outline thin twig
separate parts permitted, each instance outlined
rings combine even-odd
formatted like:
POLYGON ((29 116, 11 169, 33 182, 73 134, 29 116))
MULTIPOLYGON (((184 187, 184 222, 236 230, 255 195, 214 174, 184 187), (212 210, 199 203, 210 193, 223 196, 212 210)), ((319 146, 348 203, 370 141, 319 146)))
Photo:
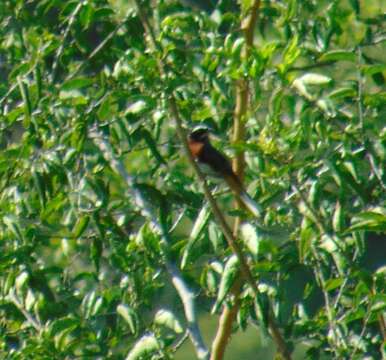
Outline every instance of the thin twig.
MULTIPOLYGON (((331 347, 335 350, 337 356, 339 356, 338 351, 340 345, 347 349, 347 344, 337 323, 334 305, 332 305, 326 286, 327 282, 323 273, 322 265, 322 260, 319 254, 315 248, 311 246, 312 253, 315 260, 316 265, 313 269, 316 278, 319 282, 324 297, 327 316, 329 323, 329 327, 334 337, 329 338, 335 341, 331 343, 331 347)), ((320 236, 329 234, 329 232, 323 221, 315 209, 311 206, 291 175, 290 176, 291 186, 295 192, 299 195, 300 199, 306 208, 311 214, 314 222, 318 227, 320 236)), ((334 244, 340 247, 335 241, 334 244)))
POLYGON ((330 329, 333 335, 332 337, 328 336, 328 339, 331 344, 331 348, 335 351, 337 357, 339 357, 339 352, 338 352, 340 345, 347 349, 347 344, 336 321, 336 314, 326 287, 326 280, 321 266, 322 260, 317 252, 313 246, 311 246, 312 252, 315 259, 316 266, 313 268, 315 276, 319 281, 324 298, 325 302, 326 311, 330 329), (330 340, 334 340, 333 342, 330 340))
POLYGON ((294 66, 290 67, 287 71, 289 72, 302 71, 312 70, 311 69, 329 66, 333 65, 337 62, 335 61, 327 61, 325 62, 317 62, 315 63, 302 66, 294 66))
MULTIPOLYGON (((337 295, 334 302, 334 310, 336 311, 339 304, 341 298, 343 294, 344 289, 346 286, 349 280, 353 269, 351 268, 350 268, 340 287, 337 295)), ((359 255, 359 251, 358 248, 356 248, 353 255, 351 262, 354 263, 359 255)))
POLYGON ((26 310, 21 302, 16 295, 14 291, 11 291, 9 295, 8 296, 9 300, 14 304, 23 315, 30 324, 33 327, 40 333, 42 329, 42 326, 37 319, 26 310))
POLYGON ((122 27, 125 23, 126 22, 128 17, 132 15, 131 14, 129 11, 129 13, 119 25, 117 25, 115 29, 110 32, 90 54, 86 59, 86 60, 82 62, 75 68, 73 72, 68 75, 65 79, 65 81, 67 81, 71 79, 79 73, 87 63, 89 61, 97 55, 106 45, 116 34, 122 27))
POLYGON ((185 331, 182 337, 179 339, 177 341, 172 347, 174 352, 176 352, 183 344, 187 339, 189 336, 189 332, 187 331, 185 331))
MULTIPOLYGON (((364 317, 363 325, 362 329, 359 335, 359 339, 362 339, 365 334, 367 326, 372 314, 371 309, 371 308, 373 304, 371 298, 368 301, 367 309, 367 313, 365 319, 364 317)), ((355 358, 354 354, 355 355, 359 348, 360 341, 357 341, 353 350, 351 354, 351 358, 353 359, 355 358)))
POLYGON ((69 34, 71 28, 75 20, 77 15, 81 9, 85 2, 81 1, 80 1, 73 11, 69 17, 68 24, 64 32, 63 36, 61 40, 61 44, 56 54, 52 67, 51 77, 52 83, 53 81, 54 83, 60 59, 62 55, 66 45, 66 41, 69 34))

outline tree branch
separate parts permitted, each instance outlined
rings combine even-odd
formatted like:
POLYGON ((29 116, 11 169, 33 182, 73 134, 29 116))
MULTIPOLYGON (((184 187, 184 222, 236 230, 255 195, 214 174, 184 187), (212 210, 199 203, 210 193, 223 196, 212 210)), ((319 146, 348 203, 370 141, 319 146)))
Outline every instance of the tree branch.
MULTIPOLYGON (((204 175, 200 170, 189 149, 185 132, 181 118, 180 118, 175 97, 172 90, 168 96, 168 100, 170 115, 175 124, 178 137, 183 146, 184 152, 199 181, 203 188, 204 194, 212 209, 214 216, 222 231, 232 251, 238 257, 241 272, 251 287, 257 299, 259 295, 258 287, 246 260, 241 248, 233 234, 222 213, 211 193, 208 186, 204 175)), ((153 52, 158 51, 162 54, 162 49, 156 40, 151 26, 138 0, 133 0, 136 5, 138 14, 145 30, 150 48, 153 52)), ((278 348, 284 359, 291 359, 289 350, 270 312, 268 315, 268 326, 272 336, 278 348)), ((156 58, 160 74, 162 79, 167 79, 166 65, 160 56, 156 58)))
MULTIPOLYGON (((243 279, 241 274, 239 274, 232 289, 232 293, 236 301, 230 307, 224 304, 219 324, 212 346, 212 351, 211 360, 219 360, 223 359, 225 353, 225 349, 229 341, 232 334, 232 325, 236 318, 239 309, 240 303, 239 297, 242 290, 243 279)), ((248 110, 249 92, 249 79, 245 77, 236 82, 236 103, 234 113, 234 119, 232 141, 233 145, 245 139, 245 119, 248 110)), ((253 45, 254 36, 254 32, 261 0, 255 0, 249 10, 249 14, 242 22, 241 27, 244 31, 245 45, 242 56, 242 61, 246 61, 250 54, 250 50, 253 45)), ((242 181, 244 176, 245 160, 244 151, 241 150, 237 152, 233 162, 233 170, 242 181)), ((233 229, 233 235, 237 238, 241 221, 240 217, 236 217, 233 229)), ((237 209, 243 206, 237 197, 235 203, 237 209)))
POLYGON ((134 178, 127 171, 122 162, 116 159, 110 144, 98 130, 95 124, 90 131, 90 136, 103 155, 105 159, 116 173, 120 175, 125 182, 128 190, 134 200, 135 204, 139 207, 145 217, 149 219, 151 223, 160 235, 162 244, 161 249, 164 250, 162 254, 165 262, 165 266, 175 288, 183 304, 185 316, 188 324, 189 337, 193 344, 198 358, 205 360, 209 359, 209 352, 203 341, 198 325, 195 307, 194 294, 192 290, 187 286, 178 268, 168 258, 167 252, 170 242, 170 236, 168 231, 159 221, 153 209, 152 204, 149 203, 136 186, 134 178))
MULTIPOLYGON (((248 108, 249 92, 249 79, 245 76, 236 82, 236 102, 234 114, 233 138, 232 140, 234 144, 245 139, 245 120, 248 108)), ((260 5, 260 0, 255 0, 249 11, 248 16, 242 22, 241 28, 244 30, 245 45, 242 56, 242 61, 246 61, 248 60, 253 43, 255 26, 260 5)), ((233 162, 233 168, 235 172, 240 178, 242 181, 244 174, 245 162, 244 151, 238 151, 233 162)))
POLYGON ((240 295, 243 283, 244 283, 242 276, 239 275, 236 279, 231 291, 234 297, 234 303, 228 306, 226 304, 223 306, 223 310, 220 317, 219 324, 212 346, 211 360, 219 360, 224 358, 225 351, 226 347, 229 342, 232 332, 232 325, 236 319, 237 315, 240 305, 240 295))

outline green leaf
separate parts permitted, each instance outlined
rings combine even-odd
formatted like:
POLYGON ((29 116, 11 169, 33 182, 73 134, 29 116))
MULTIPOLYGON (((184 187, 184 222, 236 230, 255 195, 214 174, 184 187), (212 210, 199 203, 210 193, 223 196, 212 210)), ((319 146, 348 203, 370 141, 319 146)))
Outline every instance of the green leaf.
POLYGON ((27 121, 27 125, 28 124, 32 114, 32 105, 29 90, 27 86, 23 80, 19 76, 17 79, 21 95, 23 100, 24 106, 25 117, 27 121))
POLYGON ((157 353, 160 349, 160 345, 158 341, 155 337, 154 335, 150 334, 144 336, 138 340, 135 344, 133 348, 128 354, 126 358, 126 360, 138 360, 146 358, 146 359, 150 359, 153 354, 157 353))
POLYGON ((365 189, 364 189, 362 184, 358 183, 353 176, 344 165, 338 162, 327 161, 334 175, 335 180, 339 186, 343 186, 347 185, 359 196, 364 203, 367 203, 369 200, 369 196, 365 189))
POLYGON ((336 100, 340 100, 346 98, 353 98, 355 97, 357 93, 355 89, 345 87, 347 88, 341 88, 334 90, 328 95, 330 99, 336 100))
POLYGON ((73 230, 74 237, 77 238, 81 237, 87 228, 90 218, 90 217, 86 215, 87 216, 83 216, 78 219, 73 230))
POLYGON ((352 51, 338 50, 335 50, 324 53, 321 56, 318 60, 320 62, 339 61, 343 61, 356 62, 356 56, 354 52, 352 51))
POLYGON ((349 0, 350 3, 356 14, 359 15, 360 13, 360 1, 358 0, 349 0))
POLYGON ((148 147, 152 154, 155 158, 160 164, 166 164, 166 162, 165 160, 158 150, 157 145, 149 131, 145 130, 147 129, 142 129, 141 131, 141 135, 142 135, 148 147))
POLYGON ((95 17, 98 18, 99 21, 104 20, 108 20, 108 18, 114 15, 114 11, 109 7, 101 7, 103 8, 98 8, 95 12, 95 17))
MULTIPOLYGON (((371 311, 374 312, 380 312, 386 309, 386 295, 384 294, 377 294, 372 297, 372 302, 371 311)), ((381 316, 383 316, 382 314, 381 316)))
POLYGON ((112 119, 112 118, 116 113, 118 109, 118 107, 116 103, 116 99, 111 95, 107 96, 106 96, 99 107, 98 112, 98 117, 103 121, 107 121, 112 119))
POLYGON ((133 103, 128 106, 125 112, 125 116, 127 114, 138 114, 144 112, 147 107, 147 103, 142 99, 140 99, 133 103))
POLYGON ((214 270, 210 268, 208 268, 203 274, 203 280, 202 282, 211 294, 215 294, 218 288, 218 280, 214 270))
POLYGON ((375 231, 386 232, 386 216, 383 212, 379 211, 367 211, 359 214, 355 215, 352 221, 352 225, 347 229, 345 233, 349 233, 360 230, 375 231))
POLYGON ((124 320, 128 323, 130 330, 133 335, 136 335, 138 330, 138 317, 136 313, 132 308, 125 304, 119 304, 117 307, 117 313, 122 316, 124 320))
POLYGON ((88 87, 93 84, 93 80, 89 78, 81 77, 77 78, 75 78, 67 81, 62 84, 61 86, 61 90, 65 92, 68 92, 72 90, 76 90, 88 87))
POLYGON ((256 228, 249 223, 243 223, 241 227, 241 237, 248 249, 255 258, 258 256, 259 250, 259 241, 260 243, 259 235, 256 228))
POLYGON ((16 277, 15 282, 15 286, 16 290, 21 291, 26 288, 27 285, 30 278, 30 274, 26 271, 23 271, 16 277))
POLYGON ((261 330, 263 330, 265 334, 266 333, 269 326, 269 314, 270 310, 269 299, 266 292, 260 292, 254 303, 254 308, 256 316, 260 324, 261 330))
POLYGON ((243 37, 241 38, 236 39, 232 46, 231 53, 233 57, 233 58, 238 59, 240 58, 240 55, 243 47, 245 43, 245 41, 243 37))
POLYGON ((254 1, 252 0, 239 0, 238 2, 240 3, 242 11, 243 14, 247 14, 249 10, 250 10, 252 6, 254 1))
POLYGON ((103 242, 102 242, 100 237, 98 236, 94 236, 92 239, 90 250, 90 255, 93 262, 96 268, 96 271, 99 272, 100 267, 99 267, 102 254, 103 250, 103 242))
POLYGON ((43 179, 42 175, 38 173, 35 169, 32 169, 31 172, 32 177, 34 184, 35 187, 38 193, 41 206, 44 208, 46 204, 47 200, 46 196, 45 187, 46 185, 44 180, 43 179))
POLYGON ((329 83, 333 80, 331 78, 325 75, 314 73, 308 73, 306 74, 305 74, 299 78, 298 77, 298 81, 300 81, 305 85, 324 85, 329 83))
POLYGON ((155 314, 154 321, 155 324, 163 326, 168 328, 178 334, 183 332, 183 329, 179 321, 172 312, 169 311, 164 309, 161 309, 155 314))
POLYGON ((308 219, 304 218, 301 225, 300 235, 299 254, 300 258, 304 261, 305 257, 306 259, 310 253, 312 244, 316 240, 317 236, 308 219))
POLYGON ((362 65, 361 68, 363 74, 368 75, 373 75, 379 73, 385 72, 386 70, 386 64, 376 64, 372 65, 362 65))
POLYGON ((343 283, 344 279, 340 278, 336 278, 334 279, 329 279, 326 281, 325 288, 326 291, 330 291, 335 289, 339 287, 343 283))
POLYGON ((278 67, 279 70, 283 75, 287 70, 296 60, 300 55, 301 53, 301 48, 298 43, 298 35, 294 35, 296 36, 293 36, 283 52, 283 60, 282 62, 278 67))
POLYGON ((64 331, 72 331, 76 329, 80 324, 78 319, 74 317, 70 316, 65 317, 57 319, 51 323, 48 329, 50 336, 56 336, 56 335, 61 333, 64 331))
POLYGON ((223 235, 221 231, 215 222, 210 222, 208 228, 208 233, 209 239, 212 245, 215 252, 217 252, 220 248, 220 247, 223 243, 223 235))
POLYGON ((340 233, 338 232, 342 232, 344 228, 344 221, 343 210, 340 202, 338 201, 335 206, 335 209, 332 222, 334 231, 340 233))
POLYGON ((192 229, 190 234, 188 242, 182 256, 181 264, 181 268, 184 269, 188 261, 192 251, 194 245, 202 233, 207 224, 209 220, 210 214, 210 208, 208 204, 207 204, 202 207, 195 221, 192 229))
POLYGON ((22 233, 20 225, 18 220, 13 216, 7 216, 7 215, 3 217, 3 222, 19 241, 22 242, 24 241, 23 233, 22 233))
POLYGON ((230 290, 237 275, 239 271, 239 263, 238 259, 236 255, 232 255, 227 261, 224 268, 221 279, 217 297, 216 302, 213 307, 212 312, 213 313, 217 312, 220 308, 227 295, 230 290))

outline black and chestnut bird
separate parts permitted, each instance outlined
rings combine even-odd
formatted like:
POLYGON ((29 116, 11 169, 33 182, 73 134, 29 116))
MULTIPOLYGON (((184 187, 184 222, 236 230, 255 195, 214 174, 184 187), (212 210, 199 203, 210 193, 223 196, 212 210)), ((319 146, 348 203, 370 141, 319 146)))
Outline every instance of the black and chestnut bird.
POLYGON ((244 189, 239 177, 234 173, 229 159, 215 148, 211 145, 209 138, 209 132, 207 128, 200 127, 191 132, 188 137, 188 143, 190 151, 204 173, 224 179, 227 184, 248 210, 252 212, 258 218, 261 214, 261 208, 249 195, 244 189))

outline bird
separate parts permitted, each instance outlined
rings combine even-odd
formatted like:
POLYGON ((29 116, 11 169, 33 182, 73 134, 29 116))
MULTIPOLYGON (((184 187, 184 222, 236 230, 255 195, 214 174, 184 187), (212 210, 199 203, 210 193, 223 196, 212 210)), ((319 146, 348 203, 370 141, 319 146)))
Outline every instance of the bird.
POLYGON ((255 202, 245 190, 241 181, 237 174, 233 171, 230 160, 210 143, 209 134, 209 129, 205 127, 198 127, 188 134, 188 147, 194 159, 195 159, 203 173, 217 177, 219 177, 225 181, 237 197, 250 212, 256 217, 260 217, 262 212, 261 206, 255 202))

